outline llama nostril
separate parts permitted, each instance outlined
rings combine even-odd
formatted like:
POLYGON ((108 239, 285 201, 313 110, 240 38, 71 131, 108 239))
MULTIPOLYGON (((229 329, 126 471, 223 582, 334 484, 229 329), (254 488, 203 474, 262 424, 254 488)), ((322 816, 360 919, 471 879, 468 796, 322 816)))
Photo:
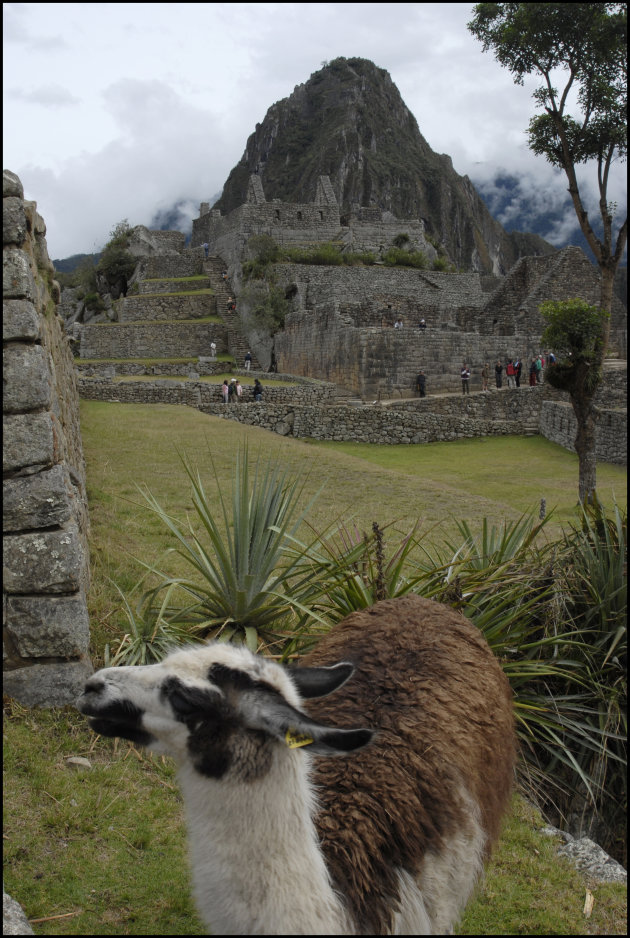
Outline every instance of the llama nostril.
POLYGON ((86 682, 84 690, 84 694, 92 693, 95 694, 100 694, 104 690, 106 685, 104 680, 100 678, 91 678, 86 682))

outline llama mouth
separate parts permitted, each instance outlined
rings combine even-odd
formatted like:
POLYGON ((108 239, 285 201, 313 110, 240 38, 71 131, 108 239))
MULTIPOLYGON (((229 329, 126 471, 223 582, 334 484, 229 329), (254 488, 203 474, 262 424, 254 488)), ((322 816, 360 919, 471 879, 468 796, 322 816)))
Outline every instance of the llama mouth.
POLYGON ((91 728, 97 734, 110 738, 122 738, 147 747, 153 740, 152 735, 142 728, 141 723, 143 711, 128 701, 122 701, 101 705, 92 702, 83 695, 77 702, 77 709, 88 717, 88 721, 91 728))
POLYGON ((99 735, 111 738, 122 738, 143 746, 148 746, 153 740, 153 736, 138 725, 118 720, 107 719, 99 716, 90 716, 89 720, 89 724, 92 730, 99 735))

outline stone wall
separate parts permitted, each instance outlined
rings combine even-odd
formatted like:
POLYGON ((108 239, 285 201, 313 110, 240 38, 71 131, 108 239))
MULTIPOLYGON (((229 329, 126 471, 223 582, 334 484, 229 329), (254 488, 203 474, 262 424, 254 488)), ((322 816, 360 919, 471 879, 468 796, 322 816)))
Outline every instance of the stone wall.
POLYGON ((186 249, 179 253, 168 255, 142 256, 139 261, 130 284, 137 280, 163 278, 197 276, 203 273, 204 252, 200 246, 194 249, 186 249))
POLYGON ((26 705, 56 706, 75 700, 92 669, 89 659, 89 628, 86 595, 89 583, 88 518, 84 460, 81 442, 77 385, 72 358, 57 309, 59 291, 45 241, 45 226, 33 202, 25 202, 20 179, 5 169, 3 179, 3 545, 4 552, 3 601, 4 690, 26 705))
POLYGON ((401 329, 355 326, 352 319, 333 309, 299 310, 287 316, 284 331, 275 337, 275 348, 279 366, 284 372, 315 376, 338 384, 365 400, 412 395, 418 370, 425 370, 428 392, 453 392, 461 390, 460 371, 465 360, 472 369, 471 389, 481 389, 480 371, 484 363, 489 363, 493 380, 493 365, 499 357, 505 365, 507 359, 519 355, 525 362, 539 352, 540 335, 496 336, 434 328, 430 325, 423 331, 407 326, 401 329))
MULTIPOLYGON (((181 381, 164 378, 149 382, 118 381, 114 382, 107 378, 81 377, 78 381, 81 398, 95 400, 118 401, 126 403, 160 403, 183 404, 209 413, 215 405, 220 408, 227 406, 222 403, 221 383, 197 382, 193 380, 181 381)), ((313 405, 327 404, 334 399, 336 391, 333 385, 318 382, 288 387, 274 387, 266 384, 264 374, 261 378, 265 403, 276 405, 301 405, 307 403, 313 405)), ((243 405, 226 405, 231 409, 253 402, 253 379, 243 377, 240 381, 243 388, 243 405)))
POLYGON ((164 321, 157 330, 154 323, 110 323, 88 324, 83 327, 81 334, 80 355, 82 359, 197 358, 202 351, 210 352, 210 342, 215 341, 219 354, 228 350, 227 329, 223 322, 174 322, 164 321))
MULTIPOLYGON (((93 377, 79 378, 79 391, 83 398, 130 403, 165 403, 192 406, 210 415, 233 420, 289 436, 371 443, 401 444, 442 441, 491 435, 532 434, 538 433, 572 451, 576 430, 572 409, 559 393, 544 386, 504 389, 501 393, 433 396, 389 402, 388 406, 336 402, 335 385, 305 380, 302 385, 276 388, 266 384, 263 374, 263 403, 253 403, 253 384, 248 372, 241 372, 244 394, 240 405, 223 405, 221 398, 221 385, 191 381, 161 380, 150 382, 119 382, 93 377)), ((597 433, 597 459, 623 465, 627 463, 626 409, 607 409, 600 406, 597 433)), ((604 388, 600 393, 602 401, 612 393, 604 388)))
MULTIPOLYGON (((598 410, 596 433, 596 460, 627 466, 627 410, 598 410)), ((540 433, 548 439, 575 453, 574 443, 577 431, 576 419, 570 403, 548 400, 543 403, 540 418, 540 433)))
POLYGON ((117 308, 119 322, 136 322, 142 320, 150 321, 161 320, 188 320, 216 315, 216 297, 212 294, 172 294, 166 293, 144 294, 136 296, 128 296, 120 301, 117 308))

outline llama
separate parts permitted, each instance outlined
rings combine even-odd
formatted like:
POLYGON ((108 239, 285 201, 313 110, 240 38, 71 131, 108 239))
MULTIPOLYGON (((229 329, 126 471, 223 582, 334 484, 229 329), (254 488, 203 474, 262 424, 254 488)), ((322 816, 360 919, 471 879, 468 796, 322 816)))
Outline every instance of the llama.
POLYGON ((90 677, 77 705, 98 734, 125 738, 175 758, 187 816, 195 897, 203 922, 216 934, 440 934, 451 932, 474 887, 496 837, 512 784, 515 746, 511 693, 506 677, 478 629, 461 614, 444 605, 409 594, 353 613, 332 629, 298 667, 286 667, 236 646, 215 642, 174 652, 155 665, 107 668, 90 677))

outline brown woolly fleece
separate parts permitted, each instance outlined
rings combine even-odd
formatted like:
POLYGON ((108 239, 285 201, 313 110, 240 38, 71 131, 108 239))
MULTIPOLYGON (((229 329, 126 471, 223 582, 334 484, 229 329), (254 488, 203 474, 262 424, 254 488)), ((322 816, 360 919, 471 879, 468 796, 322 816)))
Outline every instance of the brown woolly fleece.
POLYGON ((307 701, 308 714, 324 723, 345 728, 368 727, 378 731, 372 743, 349 758, 317 758, 313 777, 321 807, 315 820, 322 847, 335 887, 344 895, 362 933, 383 934, 390 930, 398 892, 396 871, 401 868, 417 878, 428 850, 438 854, 458 831, 466 831, 471 808, 461 798, 462 784, 479 808, 481 826, 486 835, 486 854, 495 840, 512 785, 515 749, 511 688, 501 668, 477 627, 450 607, 411 594, 353 613, 334 628, 303 661, 303 665, 325 665, 348 660, 357 668, 350 680, 332 695, 307 701))

